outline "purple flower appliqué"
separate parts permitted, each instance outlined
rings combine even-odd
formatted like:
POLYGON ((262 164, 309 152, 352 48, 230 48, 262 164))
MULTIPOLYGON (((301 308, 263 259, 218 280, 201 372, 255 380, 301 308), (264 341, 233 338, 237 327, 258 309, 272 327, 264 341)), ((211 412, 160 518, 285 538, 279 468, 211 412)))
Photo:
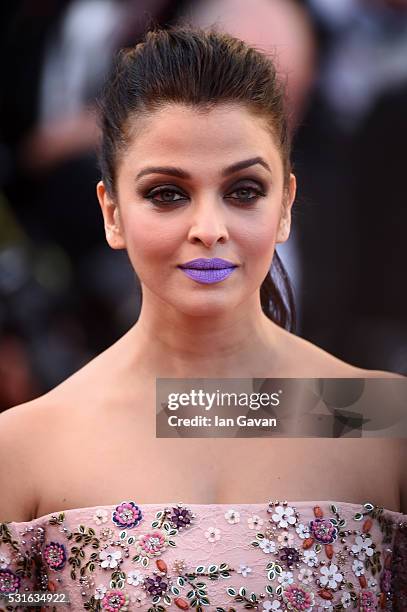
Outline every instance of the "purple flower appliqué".
POLYGON ((280 549, 279 555, 279 559, 284 563, 287 568, 291 568, 295 563, 299 562, 300 556, 298 552, 295 548, 289 547, 284 547, 280 549))
POLYGON ((64 545, 56 542, 51 542, 44 547, 43 557, 47 565, 54 570, 61 570, 64 566, 66 562, 66 550, 64 545))
POLYGON ((160 577, 156 577, 152 578, 149 577, 145 579, 145 584, 148 592, 150 596, 154 597, 155 596, 159 596, 163 595, 168 588, 168 584, 160 577))
POLYGON ((172 509, 172 514, 170 520, 178 530, 179 529, 190 525, 192 517, 191 511, 186 508, 174 507, 172 509))
POLYGON ((115 509, 112 514, 112 520, 118 527, 123 528, 132 528, 138 526, 143 518, 142 510, 132 501, 124 501, 119 505, 115 509))
POLYGON ((11 571, 7 569, 3 570, 0 570, 0 593, 4 594, 13 593, 19 590, 20 584, 20 578, 15 574, 11 571))
POLYGON ((329 519, 323 519, 317 518, 311 521, 309 525, 311 534, 316 540, 324 544, 332 544, 337 538, 338 529, 335 527, 329 519))

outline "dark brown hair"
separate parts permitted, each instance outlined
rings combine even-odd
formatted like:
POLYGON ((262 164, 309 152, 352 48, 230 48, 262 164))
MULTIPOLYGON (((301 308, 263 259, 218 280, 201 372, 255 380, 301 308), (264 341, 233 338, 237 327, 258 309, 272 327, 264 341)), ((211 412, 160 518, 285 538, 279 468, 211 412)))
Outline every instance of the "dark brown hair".
MULTIPOLYGON (((111 196, 115 196, 116 170, 120 156, 129 143, 129 125, 140 116, 146 115, 172 103, 184 104, 204 112, 221 103, 240 104, 255 115, 264 119, 279 148, 284 171, 284 189, 287 189, 291 167, 290 162, 290 137, 285 107, 285 96, 283 84, 277 76, 274 64, 267 56, 238 39, 214 29, 205 30, 188 25, 176 25, 165 29, 155 26, 146 33, 143 41, 118 53, 112 72, 106 82, 98 102, 99 116, 102 134, 99 156, 99 164, 105 187, 111 196)), ((268 317, 279 325, 291 331, 295 330, 295 307, 292 288, 280 258, 275 250, 271 268, 260 288, 260 294, 262 309, 268 317)))

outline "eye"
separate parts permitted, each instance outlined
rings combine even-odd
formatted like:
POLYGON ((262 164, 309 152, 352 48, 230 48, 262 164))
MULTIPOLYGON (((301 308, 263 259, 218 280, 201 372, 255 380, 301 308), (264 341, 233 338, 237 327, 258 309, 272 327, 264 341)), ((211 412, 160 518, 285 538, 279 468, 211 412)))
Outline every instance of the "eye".
POLYGON ((164 206, 177 203, 180 201, 186 199, 183 197, 176 199, 171 199, 171 196, 176 195, 183 196, 179 192, 171 188, 164 186, 149 193, 146 197, 148 199, 153 203, 157 205, 164 205, 164 206), (156 198, 155 195, 161 195, 162 200, 156 198), (170 198, 166 197, 170 195, 170 198))
POLYGON ((249 197, 248 195, 240 197, 229 197, 229 199, 236 200, 237 202, 248 203, 255 202, 260 196, 264 197, 267 195, 263 191, 250 185, 241 185, 231 193, 239 193, 247 194, 253 191, 255 195, 249 197))
MULTIPOLYGON (((167 208, 172 205, 176 205, 188 199, 188 197, 171 187, 161 186, 148 193, 145 197, 152 202, 156 207, 167 208), (178 198, 174 199, 174 196, 179 196, 178 198), (155 196, 160 196, 160 200, 155 196)), ((238 205, 243 204, 251 204, 256 202, 259 197, 265 197, 266 193, 261 189, 252 185, 242 184, 236 188, 225 197, 230 200, 234 200, 238 205), (236 197, 229 194, 239 194, 244 194, 236 197), (255 194, 250 196, 250 192, 255 194)))

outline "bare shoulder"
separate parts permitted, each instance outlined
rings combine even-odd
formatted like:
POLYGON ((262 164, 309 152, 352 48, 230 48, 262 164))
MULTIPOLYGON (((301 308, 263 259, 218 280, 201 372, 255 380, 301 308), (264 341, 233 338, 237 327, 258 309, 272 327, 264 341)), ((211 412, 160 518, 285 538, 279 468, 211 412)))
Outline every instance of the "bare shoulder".
POLYGON ((45 404, 40 400, 34 400, 17 406, 0 413, 0 489, 2 493, 0 504, 0 521, 27 521, 32 519, 35 515, 37 497, 36 482, 36 468, 37 450, 42 438, 41 428, 45 426, 45 404))
POLYGON ((386 371, 364 369, 348 363, 338 358, 307 340, 282 329, 286 354, 290 355, 291 367, 289 368, 299 372, 296 377, 341 378, 396 378, 407 380, 407 378, 399 374, 386 371))
MULTIPOLYGON (((87 364, 52 390, 35 399, 8 409, 0 414, 0 521, 28 521, 35 517, 42 489, 50 484, 47 469, 50 459, 58 449, 63 448, 68 437, 77 427, 78 419, 84 422, 87 416, 83 408, 86 404, 87 398, 95 400, 103 378, 100 360, 96 363, 97 358, 87 364)), ((95 406, 95 401, 89 401, 89 407, 95 406)))

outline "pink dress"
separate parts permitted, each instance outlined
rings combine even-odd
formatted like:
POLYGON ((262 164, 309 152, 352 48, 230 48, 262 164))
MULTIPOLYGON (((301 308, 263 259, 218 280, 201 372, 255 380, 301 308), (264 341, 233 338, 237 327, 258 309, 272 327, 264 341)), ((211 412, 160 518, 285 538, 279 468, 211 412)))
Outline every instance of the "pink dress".
POLYGON ((0 610, 82 610, 118 612, 137 610, 160 612, 171 610, 195 610, 225 612, 246 610, 285 611, 357 610, 367 612, 374 610, 407 611, 407 515, 383 509, 369 502, 362 504, 328 501, 290 502, 274 500, 257 504, 138 504, 136 499, 119 501, 114 505, 73 509, 49 514, 27 522, 0 523, 0 593, 8 596, 0 598, 0 610), (37 607, 30 607, 30 594, 35 600, 37 607))

